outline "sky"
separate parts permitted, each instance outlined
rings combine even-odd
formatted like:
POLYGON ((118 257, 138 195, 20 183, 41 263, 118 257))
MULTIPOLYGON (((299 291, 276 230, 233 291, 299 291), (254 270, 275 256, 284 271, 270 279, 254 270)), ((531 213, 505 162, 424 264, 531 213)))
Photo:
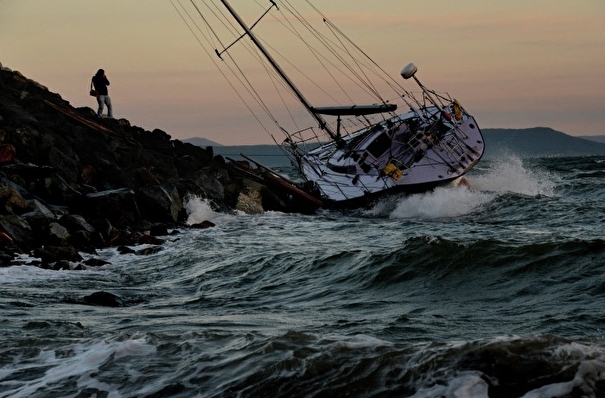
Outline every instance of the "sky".
MULTIPOLYGON (((573 136, 605 134, 605 0, 458 0, 454 2, 442 0, 314 0, 314 4, 386 70, 398 77, 402 67, 411 62, 417 64, 422 82, 433 88, 447 91, 460 100, 483 128, 514 128, 549 127, 573 136)), ((224 145, 252 145, 272 142, 266 131, 260 127, 238 97, 215 71, 215 67, 178 14, 170 0, 0 0, 0 64, 42 84, 75 106, 96 108, 96 100, 88 95, 91 77, 100 67, 106 70, 115 117, 128 119, 131 124, 150 130, 160 128, 176 139, 203 137, 224 145)), ((245 4, 253 0, 231 0, 232 5, 245 4)), ((245 20, 254 20, 259 14, 244 14, 245 20)))

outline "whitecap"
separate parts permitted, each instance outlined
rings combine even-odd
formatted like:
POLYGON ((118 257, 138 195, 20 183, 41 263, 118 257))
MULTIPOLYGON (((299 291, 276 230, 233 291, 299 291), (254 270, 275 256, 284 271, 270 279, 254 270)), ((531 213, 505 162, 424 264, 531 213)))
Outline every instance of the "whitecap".
POLYGON ((209 201, 196 196, 191 195, 185 199, 184 203, 184 207, 188 215, 186 222, 189 225, 200 223, 204 221, 208 221, 213 219, 217 217, 218 213, 214 212, 209 201))

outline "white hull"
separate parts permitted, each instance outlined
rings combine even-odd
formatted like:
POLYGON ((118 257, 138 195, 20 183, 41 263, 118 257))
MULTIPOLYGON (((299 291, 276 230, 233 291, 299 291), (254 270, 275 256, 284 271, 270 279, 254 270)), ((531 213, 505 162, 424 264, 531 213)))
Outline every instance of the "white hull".
MULTIPOLYGON (((473 117, 464 112, 459 121, 453 117, 450 123, 440 116, 416 126, 419 121, 416 113, 411 112, 393 118, 372 127, 361 130, 344 138, 340 144, 333 142, 322 146, 307 153, 299 158, 300 171, 317 189, 316 195, 326 202, 334 204, 361 200, 388 191, 416 192, 433 188, 462 176, 479 161, 484 151, 483 137, 473 117)), ((424 113, 441 115, 436 108, 427 108, 424 113)))

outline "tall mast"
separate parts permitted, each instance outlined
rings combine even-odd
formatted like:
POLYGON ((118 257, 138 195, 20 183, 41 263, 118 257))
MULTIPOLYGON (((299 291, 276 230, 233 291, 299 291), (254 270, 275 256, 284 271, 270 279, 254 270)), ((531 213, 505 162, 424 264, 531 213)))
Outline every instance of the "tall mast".
MULTIPOLYGON (((325 129, 333 140, 339 139, 338 134, 335 134, 320 114, 315 113, 313 108, 306 99, 280 67, 251 30, 244 22, 229 4, 226 0, 221 0, 221 1, 238 23, 241 26, 252 41, 262 53, 279 75, 294 93, 299 100, 312 116, 316 119, 319 124, 320 128, 325 129)), ((273 5, 276 4, 272 1, 273 5)))

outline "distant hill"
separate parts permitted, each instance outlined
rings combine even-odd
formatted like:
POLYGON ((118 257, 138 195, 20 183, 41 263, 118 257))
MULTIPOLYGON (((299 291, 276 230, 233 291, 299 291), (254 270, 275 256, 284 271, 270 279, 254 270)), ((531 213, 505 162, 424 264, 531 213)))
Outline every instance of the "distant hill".
POLYGON ((513 154, 523 158, 542 157, 584 156, 595 155, 605 155, 605 144, 582 138, 570 136, 564 133, 545 127, 534 127, 536 128, 518 129, 483 129, 486 146, 485 158, 495 158, 513 154))
POLYGON ((579 138, 585 139, 591 141, 602 143, 605 143, 605 135, 600 135, 596 136, 579 136, 579 138))
POLYGON ((249 145, 245 146, 222 146, 213 148, 216 155, 219 155, 236 160, 244 160, 239 154, 243 154, 268 167, 286 167, 290 165, 290 160, 287 158, 282 149, 275 145, 249 145))
MULTIPOLYGON (((563 157, 605 155, 605 136, 592 136, 576 137, 545 127, 536 127, 523 129, 482 129, 486 144, 485 159, 493 159, 513 155, 523 158, 550 157, 563 157)), ((290 163, 281 150, 274 145, 224 146, 202 138, 193 138, 184 141, 200 146, 213 146, 216 154, 239 160, 241 152, 255 159, 269 167, 286 165, 290 163)))
POLYGON ((197 137, 192 137, 194 138, 190 138, 181 140, 183 142, 189 143, 198 146, 203 147, 212 146, 214 147, 223 146, 220 144, 205 138, 197 137))

